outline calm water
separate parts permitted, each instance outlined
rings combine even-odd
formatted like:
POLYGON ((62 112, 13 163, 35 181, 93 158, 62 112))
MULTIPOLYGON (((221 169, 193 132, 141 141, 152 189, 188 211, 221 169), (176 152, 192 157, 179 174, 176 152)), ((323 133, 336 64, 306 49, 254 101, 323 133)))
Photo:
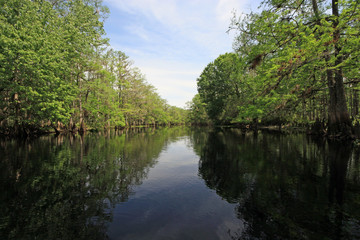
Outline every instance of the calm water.
POLYGON ((82 136, 49 136, 30 141, 0 140, 0 178, 1 182, 0 207, 0 239, 360 239, 360 150, 352 148, 351 144, 327 143, 320 141, 313 141, 304 135, 277 135, 266 133, 253 134, 234 129, 204 129, 168 128, 164 129, 143 129, 136 132, 89 134, 82 136))

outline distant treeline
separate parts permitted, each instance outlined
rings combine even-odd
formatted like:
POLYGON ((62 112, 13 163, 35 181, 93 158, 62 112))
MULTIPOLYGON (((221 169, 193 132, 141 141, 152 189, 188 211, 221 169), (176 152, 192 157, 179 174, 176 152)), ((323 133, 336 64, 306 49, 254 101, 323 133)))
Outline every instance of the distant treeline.
POLYGON ((164 125, 184 123, 186 110, 168 105, 166 101, 160 97, 153 86, 146 82, 144 75, 137 68, 132 66, 131 60, 122 52, 109 48, 108 41, 104 36, 105 32, 103 28, 104 20, 109 11, 99 0, 38 0, 34 1, 24 0, 6 0, 0 2, 0 132, 4 134, 25 135, 37 133, 51 129, 58 131, 84 131, 88 129, 119 128, 136 125, 164 125))
POLYGON ((360 2, 352 0, 336 0, 332 1, 308 0, 303 1, 291 0, 264 0, 258 11, 239 17, 235 15, 229 29, 238 33, 233 44, 235 52, 221 55, 215 60, 207 65, 198 79, 198 93, 189 105, 191 110, 190 117, 193 122, 201 123, 230 124, 244 124, 255 127, 259 124, 276 125, 286 124, 294 126, 313 126, 318 133, 334 137, 354 137, 354 125, 358 125, 359 120, 360 58, 360 2))

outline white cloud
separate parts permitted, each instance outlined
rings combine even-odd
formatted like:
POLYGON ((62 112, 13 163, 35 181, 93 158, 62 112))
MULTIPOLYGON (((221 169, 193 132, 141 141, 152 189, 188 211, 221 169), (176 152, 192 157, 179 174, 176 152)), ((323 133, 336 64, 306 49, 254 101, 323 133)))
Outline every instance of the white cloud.
POLYGON ((154 60, 150 61, 143 59, 135 63, 141 70, 146 76, 150 83, 156 87, 158 92, 160 96, 167 100, 170 105, 174 105, 180 107, 185 107, 185 103, 191 100, 196 93, 196 79, 200 74, 202 70, 201 66, 192 65, 192 64, 180 61, 176 61, 154 60))
POLYGON ((232 35, 226 35, 233 9, 239 13, 249 9, 253 1, 247 0, 243 1, 235 0, 111 0, 105 0, 111 11, 110 19, 104 23, 112 46, 117 49, 125 52, 135 63, 146 76, 149 83, 155 86, 162 97, 168 100, 169 104, 183 107, 193 96, 196 92, 196 80, 205 66, 219 55, 232 50, 232 35))
POLYGON ((219 0, 217 5, 216 8, 216 14, 219 22, 227 24, 229 24, 229 20, 230 20, 232 16, 232 12, 236 9, 240 9, 242 8, 241 3, 241 1, 233 0, 219 0))
POLYGON ((174 0, 165 0, 167 1, 161 0, 121 0, 123 1, 115 0, 106 0, 105 2, 110 4, 118 8, 123 11, 125 11, 131 14, 140 14, 145 16, 149 18, 154 18, 161 22, 166 23, 173 25, 181 25, 181 21, 178 20, 182 19, 178 16, 177 8, 176 6, 178 1, 174 0))
POLYGON ((149 32, 144 28, 145 27, 141 25, 137 25, 133 24, 134 25, 130 25, 125 28, 128 29, 129 33, 131 33, 143 39, 144 40, 148 41, 150 39, 149 32))

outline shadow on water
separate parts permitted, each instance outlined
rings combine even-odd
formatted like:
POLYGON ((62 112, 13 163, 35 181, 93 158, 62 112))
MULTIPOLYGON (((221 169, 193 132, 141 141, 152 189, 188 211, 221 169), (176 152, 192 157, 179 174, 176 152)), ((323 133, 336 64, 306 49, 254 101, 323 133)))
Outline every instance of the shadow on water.
POLYGON ((360 157, 359 149, 353 149, 351 143, 345 143, 341 144, 332 142, 314 141, 304 135, 286 135, 256 134, 246 133, 236 129, 228 130, 217 129, 208 133, 194 131, 192 136, 195 152, 200 156, 199 173, 209 188, 216 190, 217 194, 231 203, 237 203, 235 211, 239 219, 245 223, 239 230, 228 233, 232 239, 360 239, 360 157))
POLYGON ((29 141, 22 141, 8 140, 0 141, 0 179, 1 183, 0 192, 0 239, 107 239, 107 225, 113 218, 113 208, 115 204, 126 201, 132 193, 133 187, 140 184, 147 176, 149 169, 155 165, 157 157, 165 146, 185 133, 183 129, 175 128, 169 129, 165 128, 160 130, 152 129, 137 129, 126 132, 105 132, 75 136, 71 135, 49 136, 29 141))
MULTIPOLYGON (((191 171, 195 167, 208 188, 197 178, 195 169, 192 181, 186 178, 175 179, 176 184, 151 193, 154 201, 147 204, 148 198, 127 201, 134 196, 135 188, 147 179, 150 169, 157 165, 160 153, 172 143, 189 135, 189 131, 184 128, 153 129, 139 128, 126 131, 95 133, 75 136, 69 135, 49 136, 30 141, 0 140, 0 239, 109 239, 109 225, 128 226, 133 222, 140 223, 133 218, 128 225, 123 222, 112 222, 116 217, 115 207, 120 208, 129 203, 134 208, 122 210, 160 210, 152 216, 161 216, 163 221, 152 219, 141 226, 154 232, 159 230, 157 223, 172 219, 165 209, 171 209, 174 215, 171 229, 162 229, 167 233, 172 233, 174 228, 180 232, 173 238, 180 239, 184 232, 203 235, 195 231, 204 231, 201 224, 212 223, 214 239, 360 239, 360 150, 347 143, 342 144, 312 140, 304 135, 278 135, 263 133, 253 134, 234 129, 221 130, 199 129, 190 131, 190 139, 186 143, 199 157, 199 164, 192 162, 194 156, 188 153, 183 155, 178 151, 167 155, 183 171, 191 171), (198 221, 200 228, 189 228, 184 219, 198 221), (216 234, 220 223, 226 236, 216 234), (144 200, 146 206, 142 208, 135 203, 144 200), (196 216, 183 216, 193 214, 197 208, 202 208, 196 216), (154 200, 161 200, 162 206, 155 205, 154 200), (187 161, 192 164, 180 165, 180 161, 187 161), (225 208, 228 215, 219 215, 225 208), (177 209, 179 201, 184 210, 177 209), (165 195, 157 196, 158 191, 165 195), (213 205, 220 208, 215 211, 213 205), (226 219, 224 224, 220 219, 226 219), (207 189, 214 189, 216 193, 207 189)), ((168 158, 163 167, 169 168, 171 162, 168 158)), ((134 230, 138 225, 130 225, 134 230)))

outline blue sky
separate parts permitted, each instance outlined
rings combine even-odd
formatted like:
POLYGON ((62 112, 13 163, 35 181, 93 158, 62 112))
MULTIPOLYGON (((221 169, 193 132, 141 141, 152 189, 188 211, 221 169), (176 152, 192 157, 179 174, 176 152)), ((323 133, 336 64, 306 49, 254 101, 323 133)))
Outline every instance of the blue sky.
POLYGON ((185 107, 186 103, 197 93, 196 80, 208 63, 212 61, 221 54, 232 51, 233 34, 226 34, 234 9, 238 14, 257 9, 260 0, 128 0, 104 0, 104 4, 109 7, 111 13, 105 24, 105 30, 110 41, 112 48, 125 52, 146 77, 148 83, 157 88, 157 92, 172 106, 185 107))

